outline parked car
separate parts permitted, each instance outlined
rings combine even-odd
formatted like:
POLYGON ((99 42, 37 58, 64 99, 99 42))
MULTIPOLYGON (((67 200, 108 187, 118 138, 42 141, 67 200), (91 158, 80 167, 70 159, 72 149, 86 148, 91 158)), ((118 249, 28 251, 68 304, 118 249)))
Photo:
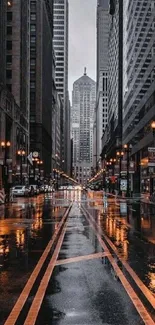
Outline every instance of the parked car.
POLYGON ((18 186, 14 186, 12 189, 12 194, 15 196, 29 196, 29 188, 28 186, 20 185, 16 185, 18 186))

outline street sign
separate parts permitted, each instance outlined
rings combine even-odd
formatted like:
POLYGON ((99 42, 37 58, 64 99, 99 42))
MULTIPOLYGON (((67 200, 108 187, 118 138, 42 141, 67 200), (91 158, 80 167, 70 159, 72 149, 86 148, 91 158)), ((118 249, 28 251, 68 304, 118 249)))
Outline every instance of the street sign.
POLYGON ((32 154, 33 156, 32 151, 27 157, 28 160, 31 165, 33 165, 32 156, 32 154))
POLYGON ((129 173, 131 174, 135 173, 135 162, 134 161, 130 161, 129 166, 129 173))
POLYGON ((127 172, 127 161, 126 160, 122 160, 121 165, 121 174, 126 174, 127 172))
POLYGON ((12 162, 12 159, 6 159, 6 163, 9 164, 13 163, 12 162))
POLYGON ((148 147, 148 167, 155 167, 155 147, 148 147))
POLYGON ((127 189, 127 179, 121 179, 120 182, 120 187, 121 191, 126 191, 127 189))

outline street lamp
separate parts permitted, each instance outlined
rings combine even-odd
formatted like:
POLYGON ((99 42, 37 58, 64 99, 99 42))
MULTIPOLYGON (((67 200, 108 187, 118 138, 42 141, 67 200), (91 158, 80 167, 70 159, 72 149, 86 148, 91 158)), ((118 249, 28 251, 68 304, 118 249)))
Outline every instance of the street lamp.
MULTIPOLYGON (((153 172, 154 174, 154 167, 152 172, 151 174, 151 171, 150 174, 150 194, 152 194, 154 190, 154 177, 153 179, 152 175, 153 172)), ((155 147, 155 121, 152 121, 151 126, 152 131, 153 135, 153 147, 155 147)), ((154 148, 153 150, 153 156, 154 154, 154 148)))
POLYGON ((20 150, 19 149, 17 153, 20 158, 20 183, 22 186, 23 182, 23 156, 25 156, 26 152, 25 154, 25 150, 21 149, 20 150))
POLYGON ((9 141, 1 141, 1 144, 2 152, 4 152, 4 159, 3 170, 2 175, 3 175, 2 179, 3 178, 4 187, 5 191, 8 195, 9 196, 8 180, 8 172, 7 159, 8 151, 11 145, 11 142, 9 141))
POLYGON ((35 183, 36 169, 36 164, 38 163, 39 159, 40 158, 35 157, 37 158, 32 158, 33 164, 33 171, 34 183, 35 183))
POLYGON ((43 161, 38 159, 37 162, 37 164, 39 168, 39 178, 40 176, 40 168, 42 164, 43 166, 43 161))
POLYGON ((112 193, 114 193, 115 187, 114 173, 114 168, 116 160, 115 158, 111 158, 110 160, 112 167, 112 174, 113 178, 112 183, 113 184, 112 187, 112 193))
POLYGON ((121 174, 122 160, 124 153, 123 151, 117 151, 116 154, 119 159, 119 194, 121 194, 121 174))
POLYGON ((130 153, 132 149, 132 145, 124 144, 124 149, 127 154, 127 189, 126 196, 129 197, 130 195, 130 184, 129 173, 130 159, 130 153))

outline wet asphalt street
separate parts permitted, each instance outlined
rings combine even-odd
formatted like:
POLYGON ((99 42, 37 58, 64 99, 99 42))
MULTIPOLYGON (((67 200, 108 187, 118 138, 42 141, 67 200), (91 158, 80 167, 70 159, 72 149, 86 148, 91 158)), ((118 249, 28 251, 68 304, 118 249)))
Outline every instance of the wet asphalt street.
MULTIPOLYGON (((53 194, 43 195, 29 199, 19 198, 12 206, 0 207, 0 325, 4 324, 25 285, 51 238, 57 229, 67 207, 73 202, 64 231, 64 235, 52 273, 43 297, 43 302, 37 315, 35 324, 40 325, 90 325, 129 325, 152 324, 141 319, 140 307, 135 306, 124 285, 118 278, 117 269, 110 264, 108 257, 103 255, 106 251, 99 239, 99 235, 104 239, 112 257, 116 262, 120 258, 118 265, 144 305, 154 321, 155 281, 155 212, 153 206, 135 201, 128 202, 115 200, 114 198, 103 198, 102 194, 92 192, 85 194, 78 191, 66 191, 53 194), (144 286, 141 293, 137 287, 140 280, 144 286), (134 274, 131 273, 129 267, 133 270, 134 274), (83 212, 80 207, 86 208, 83 212), (87 216, 85 211, 89 212, 87 216)), ((18 324, 23 325, 29 311, 25 308, 26 314, 18 320, 18 324)), ((29 305, 33 300, 35 294, 33 290, 28 297, 29 305)))

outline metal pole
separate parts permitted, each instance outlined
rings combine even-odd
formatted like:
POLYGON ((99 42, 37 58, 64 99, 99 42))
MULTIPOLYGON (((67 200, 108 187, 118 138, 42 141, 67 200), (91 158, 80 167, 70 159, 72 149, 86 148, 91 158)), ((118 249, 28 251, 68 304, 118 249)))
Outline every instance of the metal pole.
POLYGON ((122 157, 120 153, 119 167, 119 194, 121 194, 121 161, 122 157))
POLYGON ((34 180, 34 185, 35 183, 35 161, 33 161, 33 168, 34 180))
POLYGON ((20 156, 20 180, 22 186, 22 153, 20 156))
POLYGON ((129 184, 130 186, 129 181, 129 147, 127 150, 127 197, 131 196, 130 195, 130 187, 129 184))

